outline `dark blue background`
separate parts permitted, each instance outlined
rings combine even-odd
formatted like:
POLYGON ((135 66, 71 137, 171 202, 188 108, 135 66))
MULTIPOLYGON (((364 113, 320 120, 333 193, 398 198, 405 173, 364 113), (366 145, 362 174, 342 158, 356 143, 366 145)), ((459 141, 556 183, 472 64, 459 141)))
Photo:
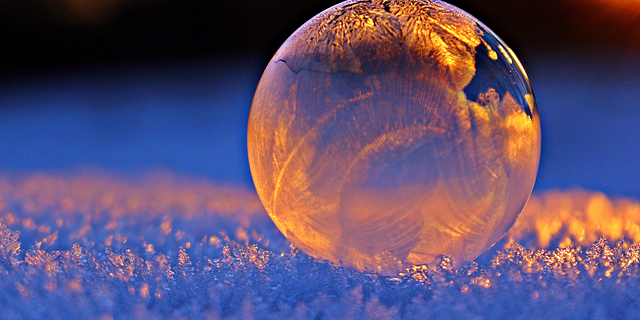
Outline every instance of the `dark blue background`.
MULTIPOLYGON (((35 76, 15 77, 0 83, 0 151, 0 171, 12 173, 28 173, 36 171, 67 172, 86 167, 128 174, 134 174, 160 168, 183 174, 208 178, 217 182, 251 185, 246 148, 246 128, 253 92, 265 65, 264 58, 235 58, 174 63, 97 68, 35 76)), ((524 60, 536 94, 542 123, 543 149, 537 189, 581 187, 605 192, 609 194, 640 197, 640 68, 635 57, 612 55, 573 55, 540 55, 524 60)))
MULTIPOLYGON (((226 1, 198 0, 23 0, 0 2, 0 173, 27 174, 37 171, 68 172, 82 168, 134 175, 161 167, 181 174, 208 178, 217 182, 251 185, 246 152, 246 127, 252 96, 262 71, 279 45, 302 23, 338 0, 248 0, 226 1)), ((543 132, 543 150, 537 189, 580 187, 640 198, 640 140, 637 131, 640 126, 640 4, 634 1, 580 0, 558 0, 553 2, 498 0, 450 0, 456 5, 476 16, 506 41, 521 59, 530 76, 538 100, 543 132)))

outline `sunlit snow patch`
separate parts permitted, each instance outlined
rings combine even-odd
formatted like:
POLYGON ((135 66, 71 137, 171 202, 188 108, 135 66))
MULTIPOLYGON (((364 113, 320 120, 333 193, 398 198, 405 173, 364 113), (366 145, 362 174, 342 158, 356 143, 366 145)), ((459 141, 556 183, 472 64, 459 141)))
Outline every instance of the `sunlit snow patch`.
POLYGON ((315 260, 292 247, 271 222, 254 193, 240 188, 216 186, 206 181, 180 178, 169 174, 152 175, 137 179, 119 179, 100 175, 81 174, 65 176, 37 175, 0 179, 0 307, 4 319, 68 318, 257 318, 331 319, 360 318, 548 318, 630 318, 639 312, 640 202, 628 199, 612 199, 602 194, 584 191, 557 191, 534 195, 518 222, 498 245, 470 265, 455 270, 451 260, 444 256, 436 265, 413 267, 391 278, 360 272, 315 260))

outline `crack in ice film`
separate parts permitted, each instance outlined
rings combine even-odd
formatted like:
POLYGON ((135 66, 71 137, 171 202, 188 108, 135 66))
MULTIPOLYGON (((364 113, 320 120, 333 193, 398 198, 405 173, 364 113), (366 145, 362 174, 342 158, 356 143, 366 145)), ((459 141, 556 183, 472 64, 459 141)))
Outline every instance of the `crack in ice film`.
POLYGON ((288 38, 268 64, 255 93, 248 127, 248 145, 251 170, 260 199, 279 230, 297 247, 313 256, 360 269, 392 274, 410 265, 432 263, 442 254, 450 255, 459 266, 476 258, 497 242, 514 223, 531 194, 537 171, 540 152, 540 126, 534 96, 525 72, 512 51, 489 29, 466 12, 440 1, 415 0, 375 1, 346 1, 324 11, 307 22, 288 38))

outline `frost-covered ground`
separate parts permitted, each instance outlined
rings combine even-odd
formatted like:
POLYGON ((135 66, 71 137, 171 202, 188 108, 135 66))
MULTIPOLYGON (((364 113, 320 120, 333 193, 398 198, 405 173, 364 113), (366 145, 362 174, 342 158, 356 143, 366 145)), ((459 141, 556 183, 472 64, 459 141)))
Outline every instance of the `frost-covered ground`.
POLYGON ((524 213, 505 239, 471 265, 456 270, 445 256, 438 265, 415 267, 394 277, 382 277, 372 273, 364 273, 315 260, 292 247, 269 220, 254 192, 245 189, 213 185, 207 181, 183 178, 164 173, 135 178, 113 178, 106 175, 81 173, 73 175, 31 175, 0 178, 0 313, 2 319, 42 319, 207 318, 266 319, 279 318, 302 319, 434 319, 526 319, 559 318, 582 319, 640 319, 640 244, 640 203, 625 199, 610 199, 602 194, 583 191, 551 192, 534 196, 524 213))

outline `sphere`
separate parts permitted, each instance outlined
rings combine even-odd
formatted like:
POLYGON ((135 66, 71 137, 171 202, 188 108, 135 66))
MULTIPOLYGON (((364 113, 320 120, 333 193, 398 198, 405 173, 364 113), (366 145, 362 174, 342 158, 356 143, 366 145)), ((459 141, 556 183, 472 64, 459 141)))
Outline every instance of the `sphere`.
POLYGON ((538 168, 540 149, 540 125, 535 100, 526 73, 513 53, 493 32, 469 14, 445 2, 426 0, 344 1, 315 16, 288 38, 268 64, 256 90, 249 119, 248 144, 250 167, 258 194, 273 222, 292 244, 312 256, 360 269, 393 274, 411 265, 433 263, 443 255, 451 256, 458 266, 473 260, 497 242, 517 219, 531 193, 538 168))

